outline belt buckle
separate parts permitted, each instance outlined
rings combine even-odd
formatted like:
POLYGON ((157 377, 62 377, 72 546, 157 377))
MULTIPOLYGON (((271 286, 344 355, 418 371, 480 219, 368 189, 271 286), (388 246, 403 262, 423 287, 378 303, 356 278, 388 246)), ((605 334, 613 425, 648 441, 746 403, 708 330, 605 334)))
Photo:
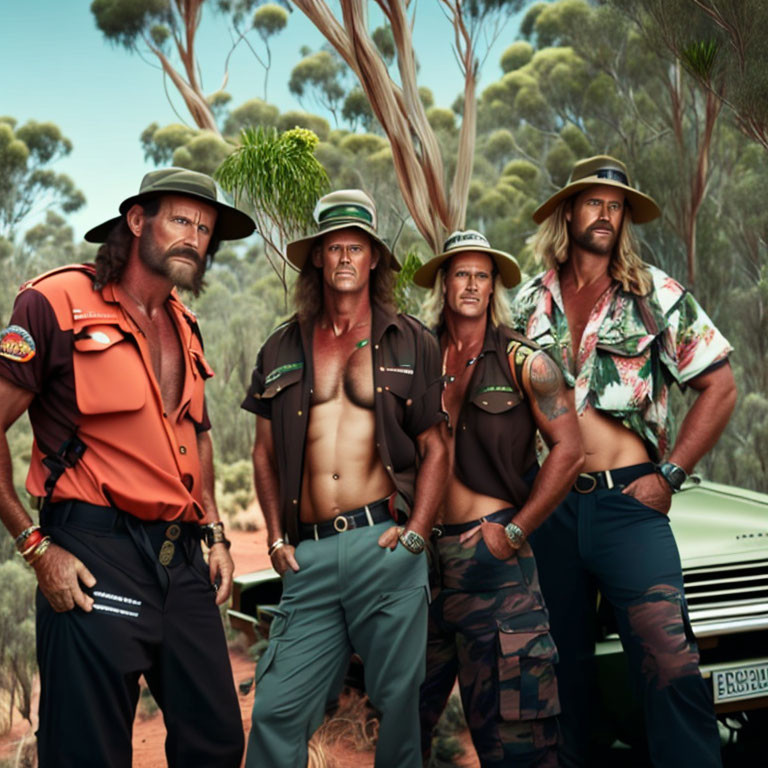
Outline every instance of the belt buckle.
POLYGON ((597 485, 597 479, 594 475, 587 473, 580 473, 577 478, 573 486, 576 491, 582 494, 588 494, 592 492, 596 489, 597 485), (592 486, 587 489, 583 489, 578 486, 579 478, 589 478, 592 482, 592 486))
POLYGON ((348 518, 344 515, 340 515, 333 519, 333 527, 336 532, 339 533, 346 531, 350 527, 348 518))

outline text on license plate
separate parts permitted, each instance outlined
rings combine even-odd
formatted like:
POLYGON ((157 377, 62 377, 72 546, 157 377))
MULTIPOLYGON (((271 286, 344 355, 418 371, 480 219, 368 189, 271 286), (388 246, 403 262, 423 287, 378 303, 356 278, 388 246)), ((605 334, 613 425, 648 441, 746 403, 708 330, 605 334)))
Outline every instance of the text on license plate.
POLYGON ((733 700, 745 699, 768 695, 768 661, 726 669, 712 670, 712 678, 713 694, 715 703, 733 700))

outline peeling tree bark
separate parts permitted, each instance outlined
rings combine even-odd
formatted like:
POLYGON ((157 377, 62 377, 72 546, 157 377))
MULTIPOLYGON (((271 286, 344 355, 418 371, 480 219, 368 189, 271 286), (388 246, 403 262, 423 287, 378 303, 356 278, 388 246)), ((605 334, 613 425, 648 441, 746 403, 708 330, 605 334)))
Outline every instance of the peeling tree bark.
POLYGON ((339 22, 324 0, 294 0, 294 4, 309 18, 355 73, 390 143, 396 174, 402 196, 417 228, 433 251, 440 252, 446 233, 464 227, 476 136, 476 66, 473 41, 463 21, 461 0, 441 0, 455 25, 457 50, 465 79, 465 105, 459 141, 459 155, 449 195, 446 189, 445 171, 438 141, 429 123, 419 95, 410 23, 403 0, 375 0, 392 28, 402 88, 393 81, 368 32, 365 0, 341 0, 343 24, 339 22))

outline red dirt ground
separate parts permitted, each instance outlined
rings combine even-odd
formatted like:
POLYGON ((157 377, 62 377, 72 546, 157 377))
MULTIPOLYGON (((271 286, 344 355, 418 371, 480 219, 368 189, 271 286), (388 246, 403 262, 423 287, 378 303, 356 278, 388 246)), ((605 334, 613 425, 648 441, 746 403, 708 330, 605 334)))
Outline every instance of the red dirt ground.
MULTIPOLYGON (((134 727, 133 749, 133 768, 167 768, 163 747, 165 736, 165 730, 161 714, 157 711, 153 716, 145 718, 138 715, 134 727)), ((270 566, 266 553, 266 533, 263 528, 256 532, 229 531, 237 575, 270 566)), ((332 749, 326 747, 327 768, 373 768, 373 751, 360 752, 342 745, 335 745, 332 749)), ((31 738, 34 729, 16 713, 12 730, 0 738, 0 760, 5 760, 16 754, 20 740, 31 738)), ((253 661, 244 651, 233 648, 230 653, 235 685, 252 678, 254 671, 253 661)), ((253 697, 252 690, 247 694, 238 694, 246 740, 249 732, 253 697)), ((467 733, 462 739, 465 750, 461 763, 462 768, 478 768, 479 765, 467 733)), ((37 710, 37 696, 33 703, 33 711, 37 710)))

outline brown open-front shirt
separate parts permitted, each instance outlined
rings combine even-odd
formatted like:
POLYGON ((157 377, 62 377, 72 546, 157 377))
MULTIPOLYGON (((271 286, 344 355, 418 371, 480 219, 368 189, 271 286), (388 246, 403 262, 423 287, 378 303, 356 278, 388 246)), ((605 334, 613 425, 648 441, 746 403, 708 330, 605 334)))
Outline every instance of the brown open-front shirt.
MULTIPOLYGON (((395 486, 409 507, 413 504, 418 459, 416 437, 444 418, 441 403, 441 366, 439 346, 436 337, 417 321, 408 316, 391 314, 378 307, 373 307, 371 336, 375 401, 375 432, 379 456, 395 486)), ((300 325, 294 318, 275 330, 260 350, 243 408, 271 420, 278 471, 283 528, 290 542, 298 542, 298 518, 305 443, 313 381, 312 339, 313 325, 300 325)))
POLYGON ((524 349, 537 349, 534 344, 505 326, 494 327, 488 322, 482 350, 473 364, 474 370, 454 429, 455 439, 455 473, 459 480, 475 492, 509 501, 518 509, 525 503, 530 490, 525 477, 536 466, 535 443, 536 426, 530 408, 512 375, 506 349, 511 341, 519 342, 524 349))
POLYGON ((51 500, 75 499, 100 506, 114 506, 144 520, 180 520, 205 523, 196 433, 209 428, 204 399, 204 381, 213 374, 204 358, 194 316, 173 293, 166 304, 179 335, 184 366, 184 384, 180 404, 175 413, 165 413, 145 338, 120 303, 120 287, 109 284, 100 291, 93 291, 93 268, 75 264, 30 281, 17 296, 10 324, 0 336, 26 339, 26 355, 14 354, 14 348, 0 354, 0 376, 35 395, 28 411, 35 439, 26 487, 33 496, 43 497, 48 472, 41 459, 56 452, 76 431, 86 448, 81 459, 58 479, 51 500))

